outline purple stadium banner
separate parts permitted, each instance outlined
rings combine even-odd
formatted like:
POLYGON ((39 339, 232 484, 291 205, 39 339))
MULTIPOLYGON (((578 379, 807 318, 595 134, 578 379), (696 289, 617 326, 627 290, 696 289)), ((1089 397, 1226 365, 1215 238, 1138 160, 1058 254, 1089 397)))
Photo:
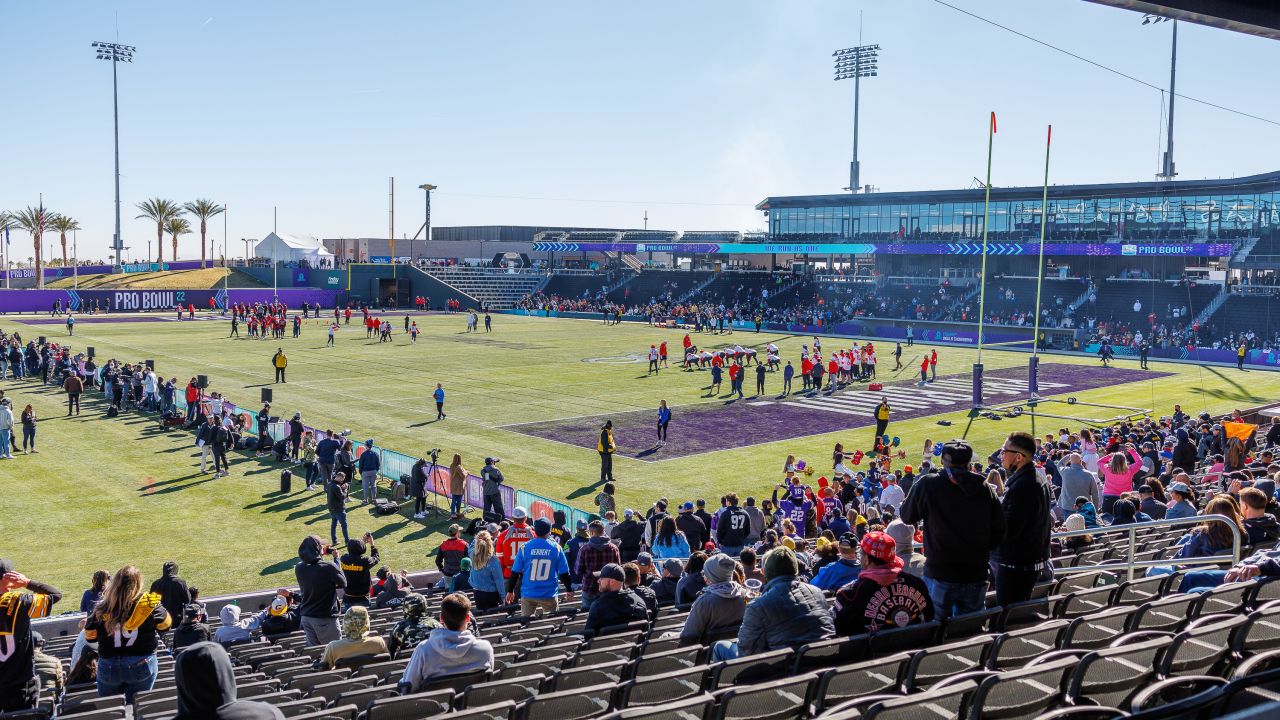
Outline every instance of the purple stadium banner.
MULTIPOLYGON (((983 247, 981 242, 876 244, 860 243, 628 243, 543 242, 533 242, 533 250, 539 252, 672 252, 686 254, 815 254, 982 255, 983 247)), ((1127 257, 1175 256, 1224 257, 1232 255, 1232 243, 1046 243, 1045 255, 1068 256, 1104 256, 1127 257)), ((987 255, 1038 255, 1039 243, 1007 243, 989 242, 986 247, 987 255)))
MULTIPOLYGON (((96 300, 101 308, 109 305, 111 312, 161 311, 169 312, 179 305, 194 304, 199 311, 207 309, 211 297, 217 307, 225 307, 228 301, 228 291, 222 289, 188 290, 142 290, 132 289, 110 290, 31 289, 27 290, 0 290, 0 313, 49 312, 56 301, 76 311, 96 300)), ((304 302, 311 304, 319 303, 323 307, 333 307, 341 291, 315 288, 281 288, 274 293, 270 288, 254 289, 230 289, 229 301, 233 303, 271 302, 274 295, 291 307, 298 307, 304 302)))

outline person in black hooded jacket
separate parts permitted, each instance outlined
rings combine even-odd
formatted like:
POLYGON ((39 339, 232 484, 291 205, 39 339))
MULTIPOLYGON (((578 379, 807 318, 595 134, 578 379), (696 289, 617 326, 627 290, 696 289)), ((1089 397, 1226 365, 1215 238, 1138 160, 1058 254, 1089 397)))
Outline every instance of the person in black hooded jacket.
POLYGON ((171 643, 172 649, 176 652, 181 649, 198 643, 211 641, 213 637, 213 632, 206 623, 202 621, 203 606, 191 602, 184 608, 181 624, 174 629, 173 637, 171 643))
POLYGON ((379 564, 380 556, 371 534, 366 532, 361 540, 352 539, 347 542, 347 552, 340 557, 340 565, 346 580, 346 587, 344 593, 344 610, 354 605, 370 606, 370 589, 372 584, 371 569, 379 564), (366 546, 370 555, 366 556, 366 546))
POLYGON ((1194 473, 1197 462, 1197 446, 1191 442, 1188 432, 1181 427, 1176 430, 1177 441, 1172 454, 1172 467, 1188 473, 1194 473))
POLYGON ((953 440, 944 444, 940 458, 942 469, 917 478, 900 511, 900 519, 909 524, 923 523, 924 547, 926 560, 923 572, 937 615, 943 618, 983 610, 988 582, 990 553, 1004 540, 1006 529, 1005 516, 999 499, 984 477, 967 470, 973 455, 972 447, 963 440, 953 440))
POLYGON ((190 646, 176 657, 174 674, 177 687, 177 710, 174 720, 284 720, 284 715, 276 707, 267 703, 237 699, 236 681, 230 658, 226 650, 215 642, 201 642, 190 646))
POLYGON ((154 581, 150 588, 150 592, 161 595, 161 603, 172 618, 183 618, 185 606, 192 601, 191 593, 187 582, 178 576, 179 569, 176 561, 166 561, 163 566, 162 577, 154 581))
POLYGON ((340 612, 339 591, 347 587, 346 577, 336 561, 338 549, 325 545, 319 536, 311 535, 303 539, 298 551, 300 561, 295 567, 295 577, 298 583, 302 600, 298 609, 302 626, 308 645, 324 645, 340 637, 337 617, 340 612), (327 560, 321 561, 325 555, 331 556, 327 560))

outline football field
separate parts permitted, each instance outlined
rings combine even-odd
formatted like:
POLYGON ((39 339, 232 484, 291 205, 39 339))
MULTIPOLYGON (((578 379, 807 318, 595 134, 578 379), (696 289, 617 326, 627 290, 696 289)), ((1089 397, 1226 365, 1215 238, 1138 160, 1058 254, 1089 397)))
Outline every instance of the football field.
MULTIPOLYGON (((724 492, 768 496, 789 453, 829 472, 832 445, 870 451, 873 431, 872 408, 881 395, 855 388, 827 396, 794 395, 783 399, 781 373, 767 372, 765 395, 755 399, 755 368, 748 369, 744 400, 731 400, 727 376, 719 396, 709 396, 710 371, 682 371, 677 365, 684 331, 587 321, 495 315, 493 333, 467 334, 463 315, 414 316, 423 331, 416 345, 402 332, 403 314, 387 314, 396 329, 391 344, 367 338, 358 323, 341 327, 334 348, 326 348, 323 320, 307 320, 300 339, 268 340, 228 339, 229 322, 81 318, 71 339, 60 322, 11 316, 0 318, 0 327, 31 339, 41 335, 126 362, 155 361, 158 374, 184 385, 194 374, 208 375, 211 389, 256 412, 260 387, 274 389, 273 414, 287 418, 300 411, 308 426, 352 431, 352 437, 412 455, 442 447, 441 463, 459 452, 469 472, 478 473, 486 455, 499 457, 508 483, 589 510, 600 485, 596 436, 605 418, 617 427, 618 455, 615 461, 619 507, 645 508, 660 495, 677 502, 702 496, 713 507, 724 492), (655 446, 656 407, 663 398, 674 408, 668 444, 655 446), (672 367, 647 374, 647 347, 666 340, 671 348, 672 367), (281 346, 289 360, 287 384, 273 385, 270 359, 281 346), (431 394, 438 382, 445 386, 447 419, 437 422, 431 394)), ((207 594, 290 585, 297 544, 306 533, 329 534, 322 494, 303 492, 299 467, 291 495, 278 493, 279 465, 233 452, 230 478, 201 475, 191 432, 160 429, 151 417, 131 414, 108 420, 96 392, 78 417, 66 418, 62 394, 27 381, 3 380, 16 415, 30 402, 38 413, 38 453, 0 463, 9 533, 0 554, 14 558, 19 568, 78 597, 93 570, 134 562, 152 579, 165 559, 178 559, 187 578, 207 594)), ((1043 412, 1101 418, 1119 412, 1083 403, 1149 408, 1166 415, 1177 401, 1189 412, 1223 412, 1268 402, 1280 394, 1280 373, 1154 362, 1148 372, 1129 359, 1103 370, 1095 357, 1042 356, 1041 394, 1081 401, 1046 405, 1043 412)), ((969 420, 968 387, 975 350, 939 346, 938 381, 920 389, 915 382, 924 345, 903 349, 903 371, 893 372, 892 343, 878 342, 879 375, 894 412, 888 432, 909 455, 894 465, 918 464, 923 441, 966 436, 983 457, 1011 430, 1032 430, 1030 417, 969 420)), ((413 520, 409 505, 397 516, 375 517, 362 508, 349 507, 351 534, 374 531, 385 563, 394 568, 427 568, 446 520, 413 520)), ((1016 401, 1025 395, 1027 355, 1020 352, 985 350, 988 402, 1016 401)), ((795 366, 808 336, 740 332, 724 336, 694 335, 694 344, 713 349, 738 343, 761 350, 772 340, 795 366)), ((1082 423, 1040 418, 1034 428, 1040 435, 1082 423)), ((849 340, 826 338, 824 352, 848 346, 849 340)))

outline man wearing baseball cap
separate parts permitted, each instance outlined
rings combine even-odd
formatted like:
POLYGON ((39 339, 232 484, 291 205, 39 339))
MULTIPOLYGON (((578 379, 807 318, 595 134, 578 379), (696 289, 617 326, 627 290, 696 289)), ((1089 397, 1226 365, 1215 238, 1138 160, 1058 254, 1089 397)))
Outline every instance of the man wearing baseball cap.
POLYGON ((572 600, 574 596, 566 557, 560 545, 549 537, 551 525, 547 520, 540 518, 533 523, 534 538, 521 544, 514 558, 506 585, 507 591, 506 604, 515 603, 515 591, 519 587, 521 614, 528 617, 540 610, 549 615, 558 609, 557 580, 564 585, 566 600, 572 600))
POLYGON ((851 532, 846 532, 840 536, 838 543, 839 557, 836 561, 823 566, 809 583, 823 590, 837 590, 857 579, 861 567, 858 560, 858 537, 851 532))
POLYGON ((835 628, 838 635, 849 636, 895 628, 931 621, 934 616, 934 607, 927 588, 923 581, 904 571, 904 561, 896 554, 896 541, 885 532, 873 531, 866 534, 860 542, 862 553, 862 570, 857 579, 839 589, 834 600, 835 628))
POLYGON ((623 520, 615 525, 610 532, 610 537, 618 545, 622 562, 635 560, 640 551, 644 536, 645 528, 644 524, 639 521, 634 510, 629 508, 624 511, 623 520))
POLYGON ((691 548, 702 548, 710 538, 708 527, 694 512, 695 507, 693 502, 684 502, 675 520, 678 531, 683 532, 691 548))
POLYGON ((625 574, 623 568, 614 562, 605 565, 595 574, 599 593, 590 607, 584 631, 591 635, 598 634, 602 629, 648 619, 648 609, 639 596, 629 589, 625 588, 625 574))

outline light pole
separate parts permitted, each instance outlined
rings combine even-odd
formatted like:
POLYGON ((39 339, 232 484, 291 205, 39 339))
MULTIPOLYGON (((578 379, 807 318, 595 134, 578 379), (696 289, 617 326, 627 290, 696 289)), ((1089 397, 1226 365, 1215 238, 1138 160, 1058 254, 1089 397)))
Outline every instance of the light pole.
MULTIPOLYGON (((858 158, 860 81, 864 77, 873 77, 877 75, 878 45, 861 45, 839 50, 833 52, 834 62, 834 81, 855 79, 853 150, 850 171, 849 186, 845 189, 857 193, 860 187, 860 170, 858 158)), ((859 34, 861 42, 861 28, 859 34)))
POLYGON ((1166 149, 1163 156, 1161 172, 1157 177, 1162 180, 1168 181, 1173 180, 1176 175, 1173 154, 1174 108, 1176 94, 1175 90, 1176 74, 1177 44, 1177 19, 1147 14, 1143 19, 1142 25, 1157 24, 1167 21, 1172 22, 1172 41, 1170 71, 1170 78, 1166 149))
MULTIPOLYGON (((431 192, 439 187, 432 184, 423 184, 417 187, 425 191, 425 214, 423 230, 424 241, 429 244, 430 240, 431 204, 431 192)), ((411 255, 413 254, 411 246, 411 255)))
POLYGON ((112 62, 113 80, 114 153, 115 159, 115 224, 114 247, 116 257, 113 262, 113 272, 120 272, 120 256, 123 245, 121 227, 119 141, 117 63, 122 62, 132 62, 136 47, 116 43, 94 42, 90 45, 96 50, 98 60, 108 60, 112 62))
POLYGON ((78 289, 78 232, 73 230, 73 288, 78 289))

